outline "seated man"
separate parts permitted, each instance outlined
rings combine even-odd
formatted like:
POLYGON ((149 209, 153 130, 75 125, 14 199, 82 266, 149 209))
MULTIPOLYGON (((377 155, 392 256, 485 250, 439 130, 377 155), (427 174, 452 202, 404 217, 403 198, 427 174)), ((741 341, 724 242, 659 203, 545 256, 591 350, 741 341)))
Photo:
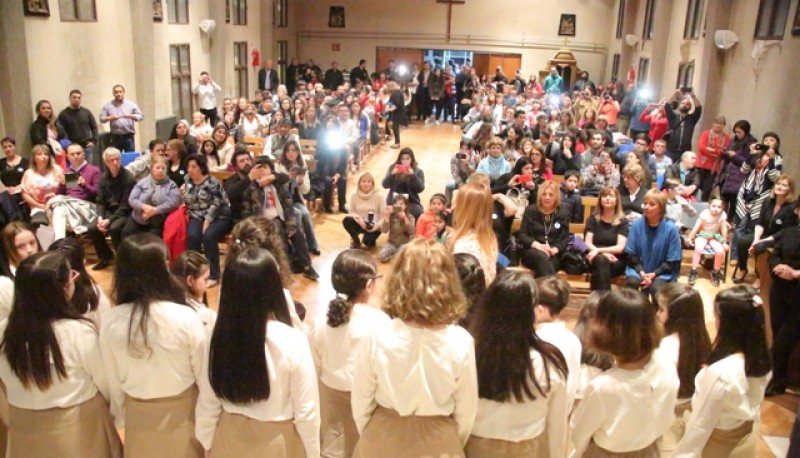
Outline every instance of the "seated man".
POLYGON ((98 167, 88 163, 83 148, 76 144, 71 144, 66 152, 70 165, 59 178, 59 185, 57 189, 57 196, 50 200, 47 205, 52 212, 51 225, 55 233, 55 241, 66 236, 67 224, 77 234, 83 234, 95 227, 97 214, 94 202, 97 196, 101 172, 98 167))
POLYGON ((272 160, 278 160, 287 142, 292 141, 299 143, 298 135, 288 133, 292 127, 292 123, 290 119, 283 118, 279 121, 277 127, 277 132, 269 136, 265 141, 263 154, 266 154, 272 160))
POLYGON ((604 187, 612 187, 617 188, 620 183, 620 173, 613 162, 609 153, 603 150, 598 157, 594 158, 591 164, 582 169, 582 176, 583 186, 581 190, 581 195, 586 195, 597 196, 604 187))
POLYGON ((665 175, 666 179, 675 178, 679 180, 681 184, 678 190, 679 194, 691 202, 697 201, 695 195, 699 189, 700 181, 700 176, 695 168, 696 154, 691 151, 687 151, 682 154, 680 162, 672 165, 666 169, 665 175))
POLYGON ((120 244, 122 231, 132 211, 129 201, 130 194, 136 182, 132 173, 121 167, 121 152, 117 149, 112 147, 106 149, 103 153, 103 159, 106 169, 100 178, 98 195, 96 201, 97 222, 95 227, 89 230, 89 235, 94 245, 99 261, 92 270, 102 270, 112 262, 114 255, 105 240, 105 235, 110 234, 113 247, 116 251, 120 244))

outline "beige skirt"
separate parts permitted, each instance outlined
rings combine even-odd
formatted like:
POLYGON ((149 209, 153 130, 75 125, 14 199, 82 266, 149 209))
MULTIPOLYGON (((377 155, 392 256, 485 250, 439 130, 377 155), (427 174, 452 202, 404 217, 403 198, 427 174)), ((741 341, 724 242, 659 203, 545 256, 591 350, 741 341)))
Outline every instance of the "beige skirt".
POLYGON ((148 458, 159 457, 182 458, 203 458, 205 453, 195 436, 195 409, 198 393, 197 387, 194 385, 178 395, 172 397, 143 400, 126 396, 125 458, 148 458))
POLYGON ((400 416, 396 411, 378 406, 372 415, 359 440, 354 451, 353 457, 362 458, 390 457, 395 458, 449 458, 464 457, 463 447, 459 438, 455 421, 451 417, 439 416, 424 417, 420 416, 400 416))
POLYGON ((209 453, 209 458, 260 458, 264 457, 277 458, 302 458, 306 456, 304 447, 294 425, 293 421, 269 422, 259 421, 243 415, 233 414, 223 411, 215 432, 212 447, 209 453))
POLYGON ((549 447, 546 433, 542 433, 536 438, 519 442, 514 442, 495 439, 483 438, 472 435, 468 441, 465 450, 465 454, 467 458, 549 458, 549 447))
POLYGON ((320 397, 322 458, 349 458, 353 455, 353 451, 358 440, 359 436, 353 416, 351 404, 351 393, 330 388, 320 381, 318 384, 320 397))
POLYGON ((702 453, 702 458, 715 458, 719 457, 738 458, 752 458, 756 456, 756 441, 753 434, 754 428, 754 423, 749 421, 736 428, 728 430, 715 429, 710 436, 702 453))
POLYGON ((0 458, 5 458, 8 444, 8 431, 7 424, 8 426, 9 405, 7 401, 5 385, 0 380, 0 458))
POLYGON ((660 457, 658 441, 653 442, 652 444, 640 450, 628 452, 612 452, 601 448, 592 440, 583 455, 583 458, 656 458, 660 457))
POLYGON ((671 457, 673 452, 677 445, 684 436, 688 420, 691 413, 691 401, 688 400, 675 406, 675 415, 669 429, 662 435, 661 448, 661 457, 666 458, 671 457))
POLYGON ((99 393, 91 399, 75 406, 64 408, 54 408, 43 410, 32 410, 9 406, 9 441, 8 456, 22 458, 56 456, 60 458, 118 458, 123 456, 122 444, 103 397, 99 393))

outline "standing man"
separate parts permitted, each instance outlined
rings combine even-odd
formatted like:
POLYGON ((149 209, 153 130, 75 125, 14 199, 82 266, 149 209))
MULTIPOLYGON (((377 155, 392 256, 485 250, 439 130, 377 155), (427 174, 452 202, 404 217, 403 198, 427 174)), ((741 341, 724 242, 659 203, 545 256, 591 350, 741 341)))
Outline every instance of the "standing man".
POLYGON ((702 113, 702 107, 700 102, 690 88, 679 88, 665 104, 664 107, 669 127, 667 134, 663 137, 667 143, 667 155, 672 159, 673 163, 679 163, 684 152, 692 150, 692 139, 694 130, 702 113))
POLYGON ((69 105, 61 111, 58 117, 58 121, 64 128, 67 137, 71 143, 76 143, 83 147, 89 162, 91 162, 92 153, 98 137, 96 121, 91 111, 81 106, 82 95, 80 90, 74 88, 69 95, 69 105))
POLYGON ((216 95, 217 92, 221 92, 221 88, 210 76, 208 72, 204 71, 200 73, 199 83, 194 86, 192 91, 196 98, 196 102, 200 112, 204 115, 206 120, 212 128, 216 125, 218 118, 216 95))
POLYGON ((563 80, 561 76, 558 71, 557 67, 553 66, 550 71, 550 75, 547 76, 544 81, 544 89, 546 94, 552 94, 559 95, 562 90, 563 80))
POLYGON ((350 78, 351 86, 355 87, 357 82, 360 81, 367 85, 371 85, 371 81, 368 70, 366 68, 366 59, 361 59, 358 66, 353 68, 350 73, 350 78))
POLYGON ((338 62, 332 61, 331 68, 326 71, 323 82, 325 88, 331 90, 331 91, 336 90, 339 86, 344 85, 344 77, 342 72, 338 66, 338 62))
POLYGON ((125 88, 121 85, 115 85, 113 88, 114 99, 103 106, 100 113, 99 118, 101 123, 109 122, 111 135, 111 145, 123 152, 135 151, 135 122, 140 121, 144 118, 143 114, 139 108, 134 102, 125 99, 125 88))
POLYGON ((92 269, 96 271, 104 269, 113 261, 114 253, 109 247, 104 236, 109 233, 115 251, 119 247, 123 228, 132 211, 129 201, 129 196, 136 182, 132 173, 121 166, 121 152, 115 148, 107 148, 103 153, 103 160, 105 164, 105 172, 100 176, 96 205, 97 216, 96 227, 90 229, 89 234, 98 256, 99 261, 92 269))
POLYGON ((259 71, 258 78, 258 87, 260 91, 268 90, 272 92, 276 91, 279 84, 279 78, 277 72, 273 68, 273 62, 270 60, 266 60, 263 68, 259 71))
POLYGON ((424 62, 422 71, 417 75, 418 85, 416 96, 417 112, 418 120, 422 120, 431 114, 431 107, 429 87, 430 79, 432 74, 431 70, 431 66, 429 62, 424 62))

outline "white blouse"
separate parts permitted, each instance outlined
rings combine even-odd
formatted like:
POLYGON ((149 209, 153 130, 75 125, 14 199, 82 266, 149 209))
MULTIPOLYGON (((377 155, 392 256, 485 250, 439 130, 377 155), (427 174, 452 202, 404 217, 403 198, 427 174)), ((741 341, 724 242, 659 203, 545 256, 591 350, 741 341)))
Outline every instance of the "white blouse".
POLYGON ((14 280, 5 276, 0 276, 0 320, 7 318, 10 314, 13 305, 14 293, 14 280))
POLYGON ((480 245, 474 235, 467 235, 458 239, 453 246, 453 254, 464 253, 470 254, 476 257, 484 272, 487 287, 494 279, 496 275, 496 271, 497 253, 486 253, 482 250, 480 245))
POLYGON ((571 423, 573 444, 575 448, 571 457, 581 457, 592 438, 598 446, 608 451, 619 453, 641 450, 656 441, 670 426, 674 417, 674 406, 679 384, 677 373, 673 367, 655 356, 640 370, 627 370, 614 367, 597 376, 590 381, 584 393, 583 399, 575 411, 571 423))
POLYGON ((94 322, 98 329, 101 327, 102 314, 111 309, 112 305, 109 299, 103 291, 99 285, 95 285, 95 290, 98 296, 98 305, 96 309, 88 312, 83 315, 94 322))
POLYGON ((536 334, 543 340, 557 347, 562 353, 566 361, 568 369, 568 374, 566 387, 567 393, 567 405, 571 406, 576 397, 580 384, 580 377, 582 346, 580 341, 576 335, 566 327, 566 323, 562 321, 543 323, 539 324, 536 329, 536 334))
POLYGON ((757 421, 766 386, 771 377, 771 373, 761 377, 746 377, 743 354, 733 354, 701 369, 695 379, 696 391, 692 399, 692 412, 686 427, 686 433, 675 449, 673 457, 679 458, 700 456, 710 436, 714 429, 729 430, 737 428, 747 421, 757 421))
POLYGON ((206 334, 207 339, 210 339, 217 319, 217 312, 191 297, 186 297, 187 305, 191 306, 198 314, 203 324, 206 334))
MULTIPOLYGON (((673 333, 663 338, 660 343, 659 348, 655 351, 655 356, 674 366, 677 375, 677 368, 679 360, 680 350, 680 340, 677 333, 673 333)), ((689 401, 689 398, 676 398, 676 405, 689 401)))
POLYGON ((320 381, 327 386, 336 390, 351 392, 353 384, 355 349, 359 341, 372 334, 384 332, 391 326, 391 319, 382 311, 365 304, 355 304, 352 308, 349 321, 335 328, 327 324, 327 317, 323 316, 318 317, 308 335, 314 361, 320 381))
POLYGON ((320 458, 320 431, 319 398, 316 375, 310 349, 305 335, 300 331, 278 321, 271 320, 267 324, 265 354, 268 370, 270 392, 269 399, 245 405, 232 403, 218 398, 210 384, 208 376, 209 365, 208 354, 209 342, 203 363, 203 375, 200 379, 200 391, 196 411, 196 436, 205 449, 210 450, 213 445, 214 434, 222 411, 245 416, 263 422, 275 422, 292 420, 305 448, 306 457, 320 458))
MULTIPOLYGON (((124 427, 124 395, 143 400, 176 396, 192 386, 200 377, 206 336, 202 321, 196 311, 190 307, 169 302, 153 302, 150 306, 146 349, 141 334, 136 331, 130 349, 128 343, 128 331, 132 308, 131 304, 118 305, 102 315, 103 326, 100 331, 101 352, 108 377, 111 396, 111 409, 119 428, 124 427)), ((133 329, 138 331, 138 319, 133 325, 133 329)))
MULTIPOLYGON (((60 348, 66 372, 66 378, 60 378, 53 365, 51 386, 42 392, 34 383, 26 389, 11 368, 4 351, 0 357, 0 377, 5 385, 9 404, 22 409, 37 410, 71 407, 92 399, 99 391, 107 400, 109 395, 107 380, 100 352, 98 333, 93 324, 82 320, 63 319, 52 323, 52 327, 60 348)), ((0 335, 4 336, 9 320, 1 320, 0 325, 0 335)))
POLYGON ((565 453, 567 434, 567 421, 568 409, 566 382, 563 376, 550 365, 550 391, 547 392, 547 379, 544 366, 544 361, 540 353, 532 350, 530 353, 536 379, 542 389, 548 393, 545 398, 531 383, 531 390, 536 396, 535 400, 518 401, 498 402, 481 398, 478 405, 477 415, 471 434, 478 437, 517 442, 536 438, 546 431, 548 436, 549 457, 563 457, 565 453))
POLYGON ((478 391, 473 338, 462 328, 452 325, 439 329, 430 329, 411 326, 399 319, 394 319, 386 332, 369 336, 363 339, 356 348, 355 369, 351 401, 355 423, 361 434, 378 405, 397 411, 402 416, 452 416, 456 422, 459 435, 465 445, 475 418, 478 401, 478 391))

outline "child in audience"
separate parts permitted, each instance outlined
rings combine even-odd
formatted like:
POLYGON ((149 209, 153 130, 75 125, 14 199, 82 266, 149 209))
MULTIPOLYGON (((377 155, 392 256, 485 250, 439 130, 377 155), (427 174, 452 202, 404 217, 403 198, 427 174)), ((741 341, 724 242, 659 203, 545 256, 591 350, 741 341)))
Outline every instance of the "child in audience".
POLYGON ((220 167, 220 163, 221 163, 219 155, 217 151, 217 143, 211 139, 207 139, 202 142, 201 153, 206 159, 210 170, 218 170, 220 167))
POLYGON ((32 227, 21 221, 15 221, 6 225, 0 233, 0 238, 2 242, 3 259, 0 259, 0 292, 0 320, 8 317, 11 311, 14 295, 14 279, 17 267, 22 261, 31 255, 42 250, 32 227))
POLYGON ((714 252, 714 268, 711 275, 712 285, 719 287, 722 277, 720 270, 728 247, 727 242, 728 231, 727 216, 723 209, 722 199, 714 198, 709 201, 709 207, 701 212, 694 227, 688 235, 689 241, 694 243, 694 251, 691 269, 688 280, 689 285, 694 285, 698 275, 697 269, 706 246, 710 245, 714 252))
POLYGON ((350 401, 353 381, 354 350, 359 342, 367 336, 382 331, 390 325, 390 318, 372 304, 377 282, 380 277, 373 257, 364 250, 351 249, 339 253, 331 269, 331 282, 337 296, 329 304, 326 316, 318 318, 308 335, 319 380, 322 452, 324 456, 343 456, 348 458, 352 455, 358 436, 350 401))
POLYGON ((539 294, 538 302, 534 306, 537 326, 536 333, 541 339, 554 345, 560 350, 566 361, 569 372, 567 379, 567 405, 571 406, 578 390, 578 386, 582 352, 581 343, 577 336, 566 327, 566 323, 560 318, 560 314, 569 303, 570 297, 570 285, 566 280, 554 276, 537 278, 536 283, 539 294))
POLYGON ((66 238, 56 241, 48 247, 48 251, 57 251, 62 253, 69 263, 72 270, 78 273, 78 277, 74 279, 75 290, 70 301, 76 311, 93 322, 98 329, 101 325, 100 316, 113 306, 103 291, 85 269, 85 253, 82 242, 75 238, 66 238))
POLYGON ((663 188, 669 199, 667 204, 666 213, 666 218, 673 221, 681 232, 685 232, 686 229, 681 222, 682 216, 684 213, 689 216, 694 216, 696 211, 687 200, 680 195, 679 188, 681 184, 679 180, 675 178, 665 179, 663 188))
POLYGON ((561 184, 560 189, 561 194, 562 208, 569 214, 570 222, 583 224, 585 222, 583 218, 584 214, 584 207, 581 199, 579 185, 580 187, 580 172, 576 170, 568 170, 565 174, 565 181, 561 184))
POLYGON ((613 366, 613 358, 609 355, 605 353, 599 352, 588 346, 588 330, 589 324, 595 313, 599 303, 608 293, 608 291, 593 291, 585 300, 581 308, 574 330, 575 335, 577 336, 581 345, 581 361, 579 374, 577 374, 578 384, 574 406, 576 407, 583 397, 583 394, 590 381, 595 377, 613 366))
POLYGON ((478 403, 475 350, 473 338, 462 328, 453 324, 463 315, 465 300, 452 257, 444 246, 429 240, 415 240, 398 253, 384 287, 383 308, 393 318, 390 331, 372 334, 358 344, 356 351, 351 406, 360 437, 353 458, 443 456, 456 457, 463 456, 463 448, 472 430, 478 403))
POLYGON ((449 235, 452 230, 452 227, 448 225, 448 221, 451 215, 445 210, 441 210, 436 213, 434 221, 435 233, 435 240, 439 242, 444 244, 448 235, 449 235))
POLYGON ((572 418, 572 436, 575 449, 571 457, 604 457, 630 453, 637 457, 659 457, 658 441, 673 421, 673 409, 679 385, 679 379, 673 367, 652 355, 661 337, 662 332, 656 321, 654 308, 646 296, 633 289, 613 290, 600 301, 589 328, 588 345, 596 350, 608 353, 614 357, 616 365, 589 382, 583 397, 572 418))
POLYGON ((379 258, 381 262, 385 263, 392 259, 392 258, 402 246, 408 243, 414 236, 415 220, 409 210, 407 197, 402 194, 395 194, 392 207, 386 207, 384 216, 381 221, 381 232, 388 233, 388 242, 379 250, 379 258))
POLYGON ((678 458, 703 456, 708 457, 756 457, 756 438, 754 434, 754 422, 758 420, 766 386, 771 374, 771 360, 766 340, 764 311, 761 299, 752 286, 736 286, 717 293, 714 305, 715 324, 717 335, 705 367, 699 371, 695 380, 696 390, 692 399, 692 412, 683 438, 678 444, 672 456, 678 458))
POLYGON ((208 307, 205 302, 206 282, 210 274, 210 266, 208 260, 199 252, 192 250, 187 250, 179 255, 172 264, 171 269, 171 273, 181 285, 183 285, 186 291, 186 303, 197 311, 203 323, 209 338, 213 330, 217 316, 216 312, 208 307))
POLYGON ((691 406, 691 397, 695 391, 695 377, 703 364, 707 359, 711 349, 711 342, 705 326, 703 301, 699 293, 689 285, 678 283, 669 283, 662 286, 656 295, 658 305, 657 318, 664 327, 666 336, 661 340, 657 355, 676 367, 680 385, 675 406, 675 416, 671 425, 662 438, 661 455, 669 458, 684 434, 691 406))
POLYGON ((428 209, 422 214, 417 222, 415 236, 418 238, 433 239, 437 234, 435 223, 436 214, 440 211, 445 210, 446 206, 446 199, 443 194, 437 193, 432 196, 430 200, 428 209))
POLYGON ((485 293, 470 321, 469 330, 475 340, 479 395, 478 411, 465 452, 466 458, 564 456, 566 447, 568 405, 567 382, 567 363, 558 348, 539 336, 534 327, 538 321, 531 305, 538 303, 536 282, 530 273, 517 271, 498 276, 485 293))

